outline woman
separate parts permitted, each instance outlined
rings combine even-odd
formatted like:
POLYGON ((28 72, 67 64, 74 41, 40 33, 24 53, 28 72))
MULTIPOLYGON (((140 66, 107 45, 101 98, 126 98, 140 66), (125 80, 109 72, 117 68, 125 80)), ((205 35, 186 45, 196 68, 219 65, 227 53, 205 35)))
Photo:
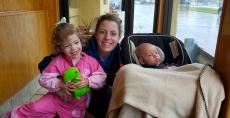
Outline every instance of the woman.
POLYGON ((99 18, 96 26, 95 33, 92 37, 93 38, 89 40, 87 45, 84 50, 86 53, 92 56, 97 59, 97 60, 100 64, 106 73, 107 73, 106 84, 102 89, 98 90, 94 90, 92 93, 91 101, 88 110, 91 114, 97 118, 104 118, 107 112, 111 95, 111 90, 113 82, 115 75, 118 70, 120 66, 120 48, 119 41, 121 33, 121 20, 117 17, 113 15, 109 14, 105 14, 100 17, 99 18))

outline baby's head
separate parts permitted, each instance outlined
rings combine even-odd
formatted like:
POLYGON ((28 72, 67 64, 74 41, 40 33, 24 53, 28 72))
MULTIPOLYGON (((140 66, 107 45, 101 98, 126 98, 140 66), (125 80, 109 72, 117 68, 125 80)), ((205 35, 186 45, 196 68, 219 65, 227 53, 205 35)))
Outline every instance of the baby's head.
POLYGON ((135 52, 140 64, 143 65, 154 65, 158 66, 161 62, 161 57, 156 46, 152 44, 148 43, 143 43, 139 45, 136 48, 135 52))
POLYGON ((68 23, 59 23, 55 28, 53 32, 52 38, 52 42, 56 53, 61 53, 72 58, 80 58, 82 49, 82 46, 80 40, 78 36, 77 31, 73 25, 68 23))

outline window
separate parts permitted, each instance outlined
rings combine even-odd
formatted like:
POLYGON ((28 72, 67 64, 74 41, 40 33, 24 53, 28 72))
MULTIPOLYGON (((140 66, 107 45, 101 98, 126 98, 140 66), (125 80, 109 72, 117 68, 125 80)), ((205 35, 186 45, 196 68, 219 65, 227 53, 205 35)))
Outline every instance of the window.
POLYGON ((175 19, 177 20, 172 20, 172 25, 170 26, 175 26, 171 28, 171 34, 183 41, 185 41, 189 39, 194 41, 202 51, 206 52, 206 53, 214 58, 219 26, 220 18, 222 7, 223 1, 221 0, 181 0, 177 3, 175 11, 172 16, 173 18, 171 19, 175 19))
POLYGON ((154 20, 155 6, 155 0, 135 0, 134 5, 134 18, 133 29, 133 33, 152 33, 153 31, 154 20))

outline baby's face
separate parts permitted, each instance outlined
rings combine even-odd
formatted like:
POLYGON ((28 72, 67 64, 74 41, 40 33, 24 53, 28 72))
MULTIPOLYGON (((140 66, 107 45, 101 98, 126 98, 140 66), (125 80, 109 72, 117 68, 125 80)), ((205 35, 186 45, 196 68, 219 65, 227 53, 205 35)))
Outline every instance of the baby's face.
POLYGON ((139 58, 140 63, 146 65, 159 65, 160 63, 160 56, 155 46, 146 46, 142 51, 142 52, 139 58))

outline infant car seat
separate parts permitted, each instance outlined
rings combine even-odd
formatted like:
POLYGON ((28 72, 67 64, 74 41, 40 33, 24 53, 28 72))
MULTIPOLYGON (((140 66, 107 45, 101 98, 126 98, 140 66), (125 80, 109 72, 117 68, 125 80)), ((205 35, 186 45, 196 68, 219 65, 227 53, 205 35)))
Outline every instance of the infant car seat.
POLYGON ((190 58, 187 52, 184 47, 184 45, 180 40, 173 36, 162 34, 158 34, 135 34, 129 35, 124 37, 121 43, 121 60, 122 64, 125 64, 134 63, 138 64, 137 59, 135 59, 135 57, 134 48, 142 43, 150 43, 155 45, 159 47, 164 53, 164 59, 162 63, 167 64, 179 66, 192 63, 190 58))

